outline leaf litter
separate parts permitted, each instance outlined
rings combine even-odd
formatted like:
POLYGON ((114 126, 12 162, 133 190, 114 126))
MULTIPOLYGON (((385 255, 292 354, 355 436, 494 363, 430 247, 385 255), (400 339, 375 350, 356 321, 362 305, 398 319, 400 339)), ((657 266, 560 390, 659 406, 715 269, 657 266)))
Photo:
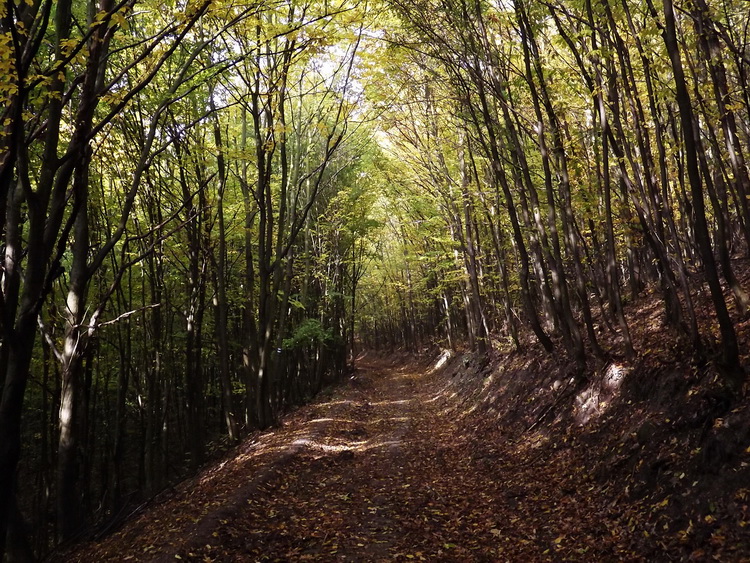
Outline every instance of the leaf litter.
MULTIPOLYGON (((750 561, 750 406, 745 398, 727 406, 723 403, 713 368, 683 354, 679 340, 672 341, 646 321, 633 324, 636 340, 661 342, 658 354, 646 346, 630 365, 612 359, 590 367, 588 377, 577 379, 571 364, 539 354, 496 354, 492 361, 469 354, 457 355, 441 369, 407 355, 363 357, 349 383, 327 390, 317 401, 285 416, 277 429, 255 433, 223 460, 161 497, 114 534, 65 554, 65 561, 507 561, 750 561), (626 371, 620 379, 611 376, 615 362, 626 371), (612 380, 623 386, 613 392, 612 380)), ((638 312, 646 319, 654 314, 646 305, 638 312)))

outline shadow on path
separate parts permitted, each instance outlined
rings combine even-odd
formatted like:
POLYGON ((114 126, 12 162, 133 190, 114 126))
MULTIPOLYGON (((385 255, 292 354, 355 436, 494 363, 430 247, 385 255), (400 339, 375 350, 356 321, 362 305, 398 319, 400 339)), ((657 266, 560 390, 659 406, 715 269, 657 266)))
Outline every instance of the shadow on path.
MULTIPOLYGON (((373 362, 360 362, 355 376, 324 401, 303 407, 285 419, 282 427, 256 436, 238 449, 238 454, 181 485, 175 495, 142 515, 102 542, 84 546, 72 560, 85 561, 420 561, 554 561, 562 532, 587 508, 565 492, 552 492, 544 474, 536 477, 515 460, 503 458, 510 450, 487 457, 473 447, 483 437, 471 436, 453 394, 446 393, 446 378, 430 371, 373 362), (521 515, 531 511, 539 517, 524 521, 521 515)), ((595 525, 581 541, 587 543, 608 533, 604 525, 595 525)))

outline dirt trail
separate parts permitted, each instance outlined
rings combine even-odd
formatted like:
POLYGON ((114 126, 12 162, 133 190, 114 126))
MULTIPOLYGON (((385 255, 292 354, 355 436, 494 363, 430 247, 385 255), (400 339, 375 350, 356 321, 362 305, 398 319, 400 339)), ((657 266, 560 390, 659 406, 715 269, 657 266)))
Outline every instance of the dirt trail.
POLYGON ((456 399, 447 392, 445 379, 426 370, 361 362, 354 378, 326 400, 302 408, 285 420, 282 428, 263 434, 240 450, 238 457, 215 467, 182 486, 177 493, 99 544, 88 544, 74 559, 81 561, 190 561, 502 561, 559 560, 570 532, 575 531, 577 545, 598 546, 578 555, 583 559, 613 556, 606 542, 607 528, 602 522, 591 524, 587 531, 573 530, 587 508, 584 498, 576 502, 573 489, 561 490, 547 482, 548 472, 561 468, 530 468, 511 458, 511 451, 460 426, 456 399))

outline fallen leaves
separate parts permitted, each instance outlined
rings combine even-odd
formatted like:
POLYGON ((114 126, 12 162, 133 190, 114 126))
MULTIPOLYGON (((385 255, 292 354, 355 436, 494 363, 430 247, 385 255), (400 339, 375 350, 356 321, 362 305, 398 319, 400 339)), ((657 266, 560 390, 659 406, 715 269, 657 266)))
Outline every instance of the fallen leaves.
MULTIPOLYGON (((643 451, 653 438, 639 442, 638 426, 626 430, 611 458, 631 472, 619 481, 596 475, 591 460, 601 451, 580 446, 584 430, 540 425, 531 432, 515 432, 473 407, 478 398, 447 386, 443 375, 371 365, 363 368, 357 378, 368 385, 341 387, 330 401, 304 407, 280 428, 257 438, 257 445, 241 447, 242 460, 229 461, 209 479, 196 479, 136 524, 78 557, 78 561, 151 560, 164 553, 176 560, 207 561, 480 561, 639 560, 646 549, 655 554, 677 549, 687 557, 692 553, 721 553, 734 540, 717 507, 712 505, 697 519, 672 520, 699 484, 688 467, 680 466, 676 451, 684 445, 673 439, 665 442, 673 450, 655 459, 640 457, 628 467, 629 460, 643 451), (635 475, 659 475, 658 485, 646 490, 635 475)), ((738 489, 732 500, 739 528, 750 522, 747 505, 749 489, 738 489)), ((685 448, 684 457, 700 457, 701 447, 685 448)), ((662 414, 660 419, 676 425, 679 419, 662 414)))

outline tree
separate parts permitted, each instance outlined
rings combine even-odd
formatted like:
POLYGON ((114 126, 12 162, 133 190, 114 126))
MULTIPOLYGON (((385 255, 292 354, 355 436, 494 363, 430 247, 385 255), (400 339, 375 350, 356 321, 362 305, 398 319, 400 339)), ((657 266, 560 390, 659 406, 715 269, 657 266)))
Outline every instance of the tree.
POLYGON ((674 81, 676 92, 676 100, 679 107, 686 163, 690 186, 694 216, 696 242, 699 250, 720 328, 722 339, 722 358, 726 373, 727 383, 735 390, 742 386, 744 376, 739 357, 739 352, 735 330, 727 309, 719 279, 708 229, 702 184, 700 175, 696 142, 697 134, 694 128, 694 117, 689 93, 687 89, 676 33, 676 22, 672 0, 663 0, 663 7, 665 22, 662 33, 674 74, 674 81))

